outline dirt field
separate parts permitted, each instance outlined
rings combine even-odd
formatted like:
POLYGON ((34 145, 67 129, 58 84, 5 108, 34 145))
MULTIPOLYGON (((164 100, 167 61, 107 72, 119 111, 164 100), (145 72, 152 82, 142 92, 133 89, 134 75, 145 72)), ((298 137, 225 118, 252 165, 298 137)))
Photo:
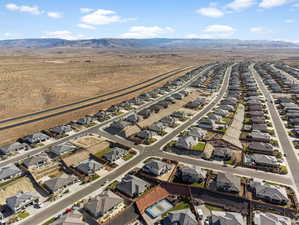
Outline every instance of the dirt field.
MULTIPOLYGON (((179 68, 192 65, 198 65, 216 61, 241 60, 247 59, 254 60, 267 60, 290 59, 295 63, 292 57, 297 56, 296 52, 283 50, 263 51, 245 51, 234 50, 230 51, 222 50, 208 50, 186 51, 182 50, 170 51, 153 50, 119 51, 106 51, 98 49, 87 48, 83 49, 63 48, 52 49, 34 50, 3 50, 0 54, 0 120, 68 103, 107 92, 137 83, 156 75, 179 68)), ((1 143, 7 143, 21 136, 67 122, 106 107, 134 96, 130 95, 112 102, 89 108, 28 125, 0 132, 1 138, 1 143)), ((135 95, 140 94, 138 91, 135 95)))
POLYGON ((5 204, 5 200, 9 197, 13 196, 19 192, 23 191, 24 192, 28 192, 37 193, 34 188, 29 178, 23 177, 21 178, 20 178, 15 181, 14 181, 7 186, 1 187, 0 190, 0 205, 1 205, 5 204))

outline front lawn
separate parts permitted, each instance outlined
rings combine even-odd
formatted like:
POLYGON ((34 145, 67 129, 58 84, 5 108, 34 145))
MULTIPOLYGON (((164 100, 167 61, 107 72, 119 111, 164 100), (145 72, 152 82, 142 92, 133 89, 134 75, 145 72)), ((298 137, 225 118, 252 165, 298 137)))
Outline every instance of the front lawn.
POLYGON ((108 147, 103 150, 94 154, 97 158, 100 158, 105 154, 111 151, 110 147, 108 147))
POLYGON ((224 211, 224 209, 219 207, 207 204, 204 206, 211 211, 224 211))
POLYGON ((200 142, 191 149, 193 150, 200 151, 204 151, 205 146, 205 142, 200 142))
POLYGON ((168 211, 163 214, 162 213, 162 217, 163 217, 167 216, 169 212, 173 211, 180 210, 184 209, 189 208, 189 204, 184 202, 180 202, 182 203, 179 203, 168 211))
POLYGON ((18 214, 17 217, 21 218, 19 219, 24 219, 30 215, 28 212, 22 212, 18 214))
POLYGON ((130 153, 126 155, 122 158, 122 159, 126 161, 130 160, 133 156, 134 158, 134 154, 130 153))
POLYGON ((200 182, 202 183, 193 183, 191 186, 197 187, 204 188, 204 186, 205 182, 200 182))

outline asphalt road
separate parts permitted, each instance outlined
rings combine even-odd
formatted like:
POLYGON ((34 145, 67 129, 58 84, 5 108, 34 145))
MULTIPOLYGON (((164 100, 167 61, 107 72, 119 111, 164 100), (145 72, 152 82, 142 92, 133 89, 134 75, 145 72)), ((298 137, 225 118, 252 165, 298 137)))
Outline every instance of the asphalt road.
POLYGON ((284 153, 288 155, 287 156, 286 159, 288 164, 291 171, 290 171, 293 177, 294 183, 297 189, 298 192, 299 190, 299 165, 296 154, 294 150, 293 146, 288 137, 288 136, 287 132, 280 118, 280 116, 276 110, 273 101, 271 94, 268 90, 264 84, 262 80, 253 67, 251 64, 250 68, 257 82, 259 87, 266 99, 267 104, 269 112, 270 112, 280 143, 284 153))
POLYGON ((163 144, 169 140, 186 127, 190 125, 207 112, 213 108, 217 104, 224 94, 227 89, 228 83, 228 77, 232 68, 230 66, 229 68, 218 96, 208 105, 208 109, 205 109, 199 114, 191 120, 186 123, 177 130, 172 133, 161 140, 156 144, 147 148, 140 146, 135 146, 134 143, 116 136, 110 134, 104 131, 99 130, 99 127, 94 127, 92 130, 114 141, 133 147, 139 151, 139 155, 127 163, 111 172, 105 177, 74 193, 44 210, 20 223, 22 225, 26 225, 39 224, 50 218, 64 209, 68 207, 86 196, 91 193, 99 189, 107 180, 111 181, 115 179, 133 168, 139 163, 149 157, 154 156, 157 154, 162 154, 160 148, 163 144))

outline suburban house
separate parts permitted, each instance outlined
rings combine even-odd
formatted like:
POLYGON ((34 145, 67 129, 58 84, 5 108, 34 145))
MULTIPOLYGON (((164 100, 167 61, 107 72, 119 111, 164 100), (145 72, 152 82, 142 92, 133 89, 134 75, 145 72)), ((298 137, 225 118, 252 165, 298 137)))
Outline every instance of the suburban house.
POLYGON ((215 122, 212 120, 208 118, 204 118, 200 119, 197 123, 199 125, 196 125, 200 128, 211 130, 213 130, 215 127, 215 122))
POLYGON ((182 149, 192 150, 193 147, 198 143, 198 139, 196 137, 192 136, 180 136, 177 141, 175 145, 176 148, 184 148, 182 149))
POLYGON ((52 178, 48 180, 46 180, 43 184, 47 190, 48 190, 52 193, 58 192, 62 190, 68 186, 77 182, 77 178, 76 177, 72 175, 67 175, 65 174, 59 177, 52 178))
POLYGON ((265 212, 256 212, 254 215, 254 225, 291 225, 292 223, 291 219, 287 217, 276 214, 265 212))
POLYGON ((55 157, 61 156, 62 155, 73 152, 77 150, 77 147, 72 144, 67 142, 68 143, 59 144, 61 145, 56 145, 52 146, 50 150, 48 151, 50 155, 53 155, 55 157))
POLYGON ((154 132, 149 130, 143 130, 139 132, 139 134, 138 132, 136 136, 139 138, 144 139, 142 140, 147 140, 152 138, 156 135, 158 135, 154 132))
POLYGON ((255 141, 268 142, 266 143, 270 142, 271 137, 270 136, 269 134, 265 133, 263 133, 259 131, 258 131, 255 130, 251 132, 250 135, 252 141, 255 141))
POLYGON ((83 174, 87 175, 91 175, 95 173, 96 171, 100 170, 103 166, 103 165, 96 161, 91 159, 87 159, 89 160, 86 160, 82 162, 78 165, 77 164, 76 169, 83 173, 83 174))
POLYGON ((165 126, 169 126, 170 127, 174 126, 176 122, 176 118, 169 116, 167 116, 163 118, 159 121, 162 122, 165 126))
POLYGON ((49 225, 86 225, 88 224, 83 221, 83 215, 77 211, 72 211, 62 216, 58 219, 56 220, 52 223, 49 225))
POLYGON ((275 156, 271 156, 262 154, 251 154, 250 157, 253 163, 257 166, 274 167, 278 167, 279 165, 279 164, 275 156))
POLYGON ((139 115, 143 117, 145 119, 150 117, 152 113, 153 112, 149 109, 144 109, 140 111, 139 110, 138 115, 139 115))
POLYGON ((252 188, 254 195, 256 199, 260 199, 274 204, 286 205, 288 202, 289 201, 287 193, 285 188, 280 186, 275 186, 267 183, 263 183, 252 181, 250 185, 251 189, 252 188))
POLYGON ((111 191, 109 190, 105 191, 94 198, 90 199, 84 206, 84 210, 86 211, 95 218, 97 219, 111 213, 122 205, 124 200, 120 197, 111 191))
POLYGON ((0 154, 4 155, 8 155, 13 154, 20 151, 26 151, 30 149, 30 146, 29 145, 25 143, 16 142, 2 147, 0 147, 0 154))
POLYGON ((10 164, 0 168, 0 182, 3 182, 9 180, 13 178, 18 177, 22 175, 22 171, 14 164, 10 164))
POLYGON ((28 206, 33 205, 38 203, 39 199, 36 195, 30 192, 18 192, 17 194, 6 199, 6 205, 15 213, 17 213, 23 210, 28 207, 28 206))
POLYGON ((268 130, 268 128, 266 124, 252 124, 252 130, 254 131, 267 132, 268 130))
POLYGON ((44 166, 48 164, 49 163, 49 159, 46 153, 40 153, 40 154, 32 156, 28 158, 24 159, 23 164, 26 168, 30 169, 39 168, 44 166))
POLYGON ((196 166, 192 167, 188 166, 179 166, 177 170, 177 175, 184 183, 191 184, 196 183, 200 183, 204 181, 205 177, 206 174, 203 172, 201 168, 196 166))
POLYGON ((148 129, 157 133, 160 133, 164 131, 165 129, 165 127, 163 123, 161 122, 157 122, 152 124, 148 127, 148 129))
POLYGON ((112 148, 109 152, 108 152, 103 155, 103 158, 110 162, 111 163, 112 163, 126 155, 128 152, 124 149, 117 147, 112 148))
POLYGON ((126 176, 122 178, 121 182, 117 185, 117 190, 128 196, 132 198, 138 197, 140 195, 150 187, 150 184, 147 182, 133 175, 126 175, 126 176))
POLYGON ((50 129, 50 132, 54 134, 55 135, 62 135, 67 133, 71 131, 72 131, 71 125, 61 125, 63 126, 58 126, 50 129))
POLYGON ((204 130, 200 128, 196 127, 191 127, 188 131, 188 135, 193 136, 200 140, 203 139, 207 132, 207 131, 204 130))
POLYGON ((39 132, 37 133, 36 133, 26 136, 23 138, 22 139, 23 142, 30 144, 37 144, 41 142, 43 142, 50 139, 51 138, 47 135, 43 133, 39 132))
POLYGON ((132 124, 136 124, 142 120, 143 118, 140 116, 134 113, 134 114, 129 115, 126 119, 126 121, 130 122, 132 124))
POLYGON ((248 150, 252 151, 253 152, 259 153, 268 154, 272 155, 274 153, 274 149, 272 145, 268 143, 260 142, 250 142, 248 146, 248 150))
POLYGON ((172 113, 171 116, 179 119, 186 118, 187 116, 186 112, 182 111, 176 111, 172 113))
POLYGON ((166 173, 170 170, 171 170, 172 166, 170 164, 163 162, 159 160, 150 160, 149 162, 145 163, 145 164, 142 169, 145 172, 151 174, 155 176, 160 176, 166 173))
POLYGON ((174 93, 176 94, 171 95, 171 97, 177 100, 182 100, 185 96, 183 94, 179 93, 174 93))
POLYGON ((182 225, 198 225, 197 219, 196 219, 195 215, 191 212, 190 208, 186 208, 188 209, 182 209, 169 212, 168 215, 161 220, 158 225, 175 225, 173 224, 182 225))
POLYGON ((231 159, 233 154, 231 149, 224 147, 215 147, 213 153, 213 158, 217 160, 226 161, 231 159))
POLYGON ((241 214, 237 213, 230 212, 216 211, 212 211, 211 213, 212 215, 207 218, 205 222, 205 225, 246 225, 244 219, 241 214))
POLYGON ((217 175, 216 182, 216 186, 217 190, 226 192, 235 193, 239 193, 241 189, 241 181, 240 177, 233 175, 229 173, 218 173, 217 175))
POLYGON ((87 116, 85 117, 81 118, 75 122, 78 124, 81 125, 87 125, 91 123, 92 121, 93 123, 93 118, 89 116, 87 116))

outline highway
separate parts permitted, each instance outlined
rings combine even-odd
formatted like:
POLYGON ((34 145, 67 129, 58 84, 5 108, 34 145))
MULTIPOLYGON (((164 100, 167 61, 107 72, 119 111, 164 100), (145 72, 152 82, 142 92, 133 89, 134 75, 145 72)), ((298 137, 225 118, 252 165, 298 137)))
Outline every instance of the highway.
POLYGON ((264 96, 265 96, 269 112, 270 112, 275 128, 278 137, 283 151, 287 155, 286 159, 288 163, 289 167, 291 171, 289 171, 293 177, 294 183, 297 189, 298 192, 299 190, 299 164, 293 146, 288 137, 288 135, 280 116, 275 108, 274 102, 270 92, 269 92, 267 88, 264 84, 261 78, 258 74, 256 70, 254 69, 254 65, 253 63, 250 67, 250 68, 257 82, 260 89, 264 96))

